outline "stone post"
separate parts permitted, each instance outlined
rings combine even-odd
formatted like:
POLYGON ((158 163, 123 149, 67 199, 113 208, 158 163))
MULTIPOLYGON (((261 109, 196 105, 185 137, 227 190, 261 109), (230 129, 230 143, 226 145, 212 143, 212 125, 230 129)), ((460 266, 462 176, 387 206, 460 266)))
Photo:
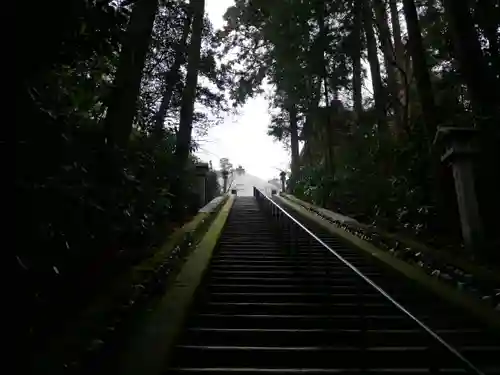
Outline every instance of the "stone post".
POLYGON ((208 170, 209 172, 209 167, 208 163, 199 163, 195 165, 196 170, 197 188, 198 194, 200 198, 200 207, 202 207, 207 203, 206 200, 206 177, 208 170))
POLYGON ((286 172, 282 171, 281 173, 280 171, 280 178, 282 186, 282 192, 285 192, 286 190, 285 181, 286 183, 286 172))
POLYGON ((227 170, 223 170, 222 172, 223 182, 223 194, 225 194, 227 190, 228 174, 229 174, 227 170))
POLYGON ((460 218, 463 239, 466 249, 473 254, 477 254, 484 250, 484 236, 475 188, 473 160, 474 155, 478 153, 475 143, 478 135, 478 130, 473 128, 439 127, 433 144, 441 143, 444 147, 444 151, 441 157, 441 161, 450 164, 452 168, 460 218))

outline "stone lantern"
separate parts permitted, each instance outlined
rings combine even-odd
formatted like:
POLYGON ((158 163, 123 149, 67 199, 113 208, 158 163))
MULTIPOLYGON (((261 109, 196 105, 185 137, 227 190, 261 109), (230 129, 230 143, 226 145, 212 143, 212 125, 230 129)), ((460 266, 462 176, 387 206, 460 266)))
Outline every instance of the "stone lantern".
POLYGON ((223 182, 223 193, 225 194, 227 190, 227 185, 229 172, 227 170, 223 170, 222 172, 223 182))
POLYGON ((195 165, 196 171, 197 189, 200 199, 200 207, 202 207, 207 203, 206 200, 206 177, 208 170, 209 172, 209 167, 208 163, 199 163, 195 165))
POLYGON ((442 162, 450 164, 452 169, 459 212, 461 224, 462 235, 464 240, 464 244, 467 250, 472 253, 476 253, 483 250, 484 244, 484 234, 479 211, 475 185, 473 161, 474 157, 478 152, 476 144, 479 133, 478 129, 472 128, 444 127, 439 127, 435 137, 434 144, 442 145, 443 151, 441 158, 442 162))
POLYGON ((286 188, 285 189, 286 176, 286 172, 282 171, 280 174, 280 178, 282 186, 282 192, 285 192, 286 188))

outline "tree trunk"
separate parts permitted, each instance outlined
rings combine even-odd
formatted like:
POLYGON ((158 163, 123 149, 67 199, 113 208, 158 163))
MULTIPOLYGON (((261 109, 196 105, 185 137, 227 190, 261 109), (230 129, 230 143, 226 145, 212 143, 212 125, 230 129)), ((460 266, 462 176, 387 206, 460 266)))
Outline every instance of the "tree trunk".
POLYGON ((335 120, 336 114, 331 107, 327 107, 325 111, 325 115, 326 123, 324 124, 325 128, 326 153, 325 161, 327 173, 333 178, 334 178, 336 172, 335 167, 335 154, 333 128, 333 124, 335 120))
POLYGON ((415 5, 414 0, 403 0, 404 11, 408 32, 408 39, 409 51, 413 61, 413 71, 415 76, 418 94, 422 108, 422 112, 425 123, 425 127, 427 134, 427 138, 430 142, 435 135, 438 124, 438 117, 429 73, 426 62, 424 49, 417 12, 415 5))
POLYGON ((361 39, 362 22, 361 3, 362 0, 354 0, 354 27, 352 36, 353 42, 352 65, 353 63, 353 97, 354 109, 357 120, 359 121, 362 115, 363 110, 362 101, 362 79, 361 56, 361 50, 362 46, 361 39))
POLYGON ((297 113, 297 109, 295 104, 293 104, 289 107, 290 127, 291 155, 291 167, 292 177, 290 180, 290 189, 293 189, 294 185, 294 181, 300 176, 298 176, 300 168, 299 157, 298 127, 297 113))
POLYGON ((318 19, 319 37, 321 47, 322 55, 321 57, 323 62, 322 81, 323 79, 324 89, 325 107, 328 107, 329 103, 328 75, 327 62, 325 58, 325 51, 327 48, 327 34, 328 32, 325 23, 325 15, 326 11, 325 8, 325 4, 321 2, 317 2, 317 15, 318 19))
POLYGON ((187 39, 189 34, 191 23, 191 16, 189 11, 186 17, 183 27, 182 37, 178 44, 176 45, 174 62, 172 66, 165 74, 165 82, 166 86, 162 98, 159 109, 155 115, 154 122, 154 130, 157 135, 163 135, 163 125, 167 110, 169 106, 174 89, 179 79, 179 72, 180 68, 185 61, 185 54, 187 39))
POLYGON ((400 102, 403 106, 403 125, 406 129, 408 126, 408 113, 409 95, 410 69, 407 69, 404 46, 401 37, 401 31, 398 8, 397 6, 398 2, 397 0, 389 0, 389 4, 391 17, 391 22, 393 34, 395 58, 397 70, 397 77, 399 84, 399 90, 400 88, 399 96, 400 102))
POLYGON ((205 0, 191 0, 190 5, 193 11, 193 20, 191 41, 188 52, 188 61, 186 83, 183 93, 180 114, 179 129, 177 135, 175 154, 178 162, 178 166, 182 172, 189 156, 191 140, 192 124, 197 83, 200 58, 201 44, 203 24, 204 8, 205 0))
POLYGON ((500 189, 500 170, 497 165, 500 158, 500 132, 499 128, 500 116, 499 93, 496 79, 485 60, 472 19, 467 6, 467 2, 461 2, 444 0, 445 14, 448 20, 456 55, 461 73, 468 88, 468 91, 476 117, 476 126, 481 129, 479 142, 480 154, 477 163, 477 176, 478 198, 482 220, 485 226, 487 240, 491 245, 491 249, 483 249, 488 255, 494 257, 499 261, 498 246, 500 239, 498 228, 498 209, 500 205, 500 197, 498 193, 500 189))
POLYGON ((397 73, 396 58, 394 48, 392 43, 391 34, 388 23, 386 9, 384 3, 380 0, 373 0, 373 4, 375 12, 376 21, 379 29, 381 45, 387 72, 387 79, 388 89, 391 94, 391 102, 395 116, 395 129, 397 134, 401 134, 404 132, 404 128, 401 102, 399 97, 400 89, 400 85, 398 84, 397 73))
MULTIPOLYGON (((329 113, 330 109, 330 105, 328 76, 327 61, 325 57, 325 51, 328 47, 327 42, 328 29, 325 23, 325 14, 327 14, 326 3, 320 1, 318 9, 318 23, 320 35, 322 43, 323 51, 322 55, 324 63, 323 64, 323 77, 324 89, 325 109, 325 113, 329 113)), ((327 119, 326 125, 326 156, 328 172, 334 173, 333 167, 333 158, 331 157, 333 148, 333 141, 331 125, 327 119)), ((338 100, 338 91, 334 82, 332 85, 333 100, 338 100)), ((298 144, 297 146, 297 153, 298 151, 298 144)))
POLYGON ((495 78, 485 60, 472 18, 467 7, 467 2, 459 2, 451 0, 444 0, 445 14, 449 23, 456 56, 459 63, 461 73, 467 85, 473 107, 478 117, 488 119, 487 121, 481 121, 484 126, 490 123, 497 127, 495 120, 498 120, 499 96, 495 78))
POLYGON ((188 58, 186 82, 182 95, 182 101, 180 111, 179 128, 177 133, 175 153, 176 165, 175 171, 177 175, 174 178, 171 189, 174 197, 172 213, 175 220, 183 220, 185 215, 185 205, 187 197, 185 186, 185 168, 189 158, 191 142, 193 117, 200 58, 204 11, 205 0, 191 0, 189 5, 192 10, 193 18, 191 36, 191 41, 188 50, 188 58))
POLYGON ((146 54, 149 46, 155 15, 158 8, 158 0, 139 0, 134 5, 124 41, 114 82, 114 86, 108 102, 107 113, 104 126, 106 134, 106 139, 108 146, 123 148, 127 144, 132 128, 134 118, 136 114, 136 103, 139 92, 146 54))
MULTIPOLYGON (((401 37, 401 29, 399 19, 399 14, 397 6, 397 0, 389 0, 389 5, 391 17, 391 22, 393 34, 395 58, 399 71, 405 70, 405 55, 404 48, 401 37)), ((403 82, 403 80, 400 81, 403 82)))
POLYGON ((378 129, 380 133, 385 131, 387 127, 386 110, 386 96, 382 82, 379 62, 377 54, 377 45, 373 28, 372 16, 372 12, 369 6, 369 2, 365 0, 362 7, 363 15, 364 27, 367 43, 368 57, 372 79, 373 90, 374 92, 375 107, 377 114, 378 129))

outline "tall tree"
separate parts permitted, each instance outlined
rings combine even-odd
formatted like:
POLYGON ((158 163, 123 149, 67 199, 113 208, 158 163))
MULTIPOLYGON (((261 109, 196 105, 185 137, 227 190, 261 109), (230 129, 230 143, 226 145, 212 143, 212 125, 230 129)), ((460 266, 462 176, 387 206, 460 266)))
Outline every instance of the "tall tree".
POLYGON ((384 4, 382 0, 372 0, 375 13, 375 17, 379 32, 380 42, 384 56, 385 66, 386 67, 388 92, 390 92, 391 102, 394 112, 395 117, 394 122, 397 133, 401 133, 404 127, 402 123, 403 120, 401 103, 399 99, 400 88, 398 83, 396 62, 394 48, 391 38, 391 33, 389 28, 385 4, 384 4))
POLYGON ((193 17, 191 39, 188 52, 188 61, 186 83, 182 97, 182 102, 180 112, 179 129, 177 135, 175 155, 178 161, 178 167, 182 170, 188 158, 191 144, 192 128, 194 106, 198 76, 198 71, 200 62, 201 45, 205 0, 191 0, 190 6, 191 6, 193 17))
POLYGON ((391 18, 392 33, 394 41, 394 47, 395 57, 398 69, 401 72, 402 69, 404 73, 405 66, 404 61, 405 60, 404 55, 405 55, 404 48, 401 37, 401 28, 399 18, 399 13, 397 4, 397 0, 389 0, 389 6, 391 18))
POLYGON ((409 85, 411 72, 407 65, 407 61, 401 35, 401 30, 398 7, 398 0, 389 0, 389 5, 391 20, 392 32, 394 43, 394 48, 396 75, 398 80, 400 92, 398 94, 399 100, 403 107, 402 121, 404 126, 408 127, 408 105, 409 85))
POLYGON ((487 239, 492 242, 491 251, 491 256, 497 256, 499 236, 496 216, 500 205, 500 200, 498 193, 500 186, 500 171, 497 164, 500 157, 500 131, 499 127, 500 117, 500 98, 498 84, 498 80, 490 69, 495 65, 495 56, 488 65, 485 59, 467 3, 444 0, 445 14, 449 22, 455 53, 459 64, 459 68, 467 87, 473 110, 476 116, 475 122, 480 131, 480 140, 481 152, 478 167, 478 182, 479 194, 478 198, 482 217, 485 227, 487 239))
MULTIPOLYGON (((429 146, 441 116, 459 126, 471 123, 470 101, 456 69, 456 62, 449 50, 449 26, 443 16, 442 2, 430 0, 416 12, 416 1, 404 0, 403 9, 409 36, 408 53, 402 45, 398 9, 401 0, 359 0, 328 2, 326 8, 320 0, 286 0, 286 6, 263 0, 237 0, 227 15, 226 39, 235 50, 238 73, 236 93, 255 93, 265 76, 270 84, 269 96, 274 102, 270 134, 290 144, 290 120, 283 93, 294 95, 304 142, 304 155, 294 192, 314 202, 357 215, 366 215, 367 219, 398 228, 408 227, 432 237, 438 232, 456 236, 456 231, 439 225, 445 222, 448 226, 454 220, 444 220, 434 185, 437 176, 429 146), (370 126, 379 125, 380 135, 352 125, 353 113, 347 108, 333 114, 334 100, 328 108, 321 108, 324 102, 331 101, 331 93, 338 88, 340 102, 352 94, 355 112, 362 113, 361 86, 363 82, 359 57, 365 55, 366 48, 370 67, 375 103, 368 108, 362 122, 370 126), (404 98, 405 109, 412 108, 411 116, 404 112, 405 137, 391 139, 383 134, 393 109, 387 99, 388 92, 395 98, 404 98), (378 58, 378 41, 382 45, 388 76, 384 83, 378 58), (407 95, 411 90, 410 70, 416 84, 416 97, 407 95), (356 32, 361 29, 365 33, 367 45, 359 48, 359 41, 365 39, 356 32), (387 1, 391 15, 393 35, 386 14, 387 1), (393 82, 404 83, 404 90, 392 88, 393 82), (374 32, 373 17, 379 27, 380 35, 374 32), (352 61, 352 85, 348 80, 352 61), (438 103, 443 115, 436 110, 438 103), (360 19, 364 28, 358 27, 360 19), (413 67, 408 64, 411 56, 413 67)), ((471 7, 482 2, 483 6, 492 0, 469 0, 471 7)), ((486 42, 486 32, 478 19, 479 29, 486 42)), ((447 205, 448 218, 458 219, 447 205)), ((489 63, 490 47, 484 43, 489 63)))
POLYGON ((329 106, 329 94, 328 73, 327 62, 325 59, 325 51, 328 47, 328 31, 327 27, 325 23, 326 3, 320 1, 316 1, 315 4, 316 5, 317 21, 319 30, 318 39, 319 48, 321 60, 322 68, 322 79, 324 86, 324 90, 325 106, 329 106))
POLYGON ((175 55, 173 64, 165 74, 165 87, 158 110, 154 118, 154 125, 155 133, 159 135, 163 134, 163 125, 168 107, 170 103, 175 86, 180 77, 180 69, 185 60, 185 52, 191 24, 191 11, 188 9, 183 26, 181 38, 175 48, 175 55))
POLYGON ((467 85, 470 97, 475 111, 480 118, 488 118, 487 123, 494 122, 499 119, 499 90, 496 79, 490 67, 486 62, 475 28, 473 20, 466 2, 460 2, 449 0, 444 0, 445 13, 449 23, 456 55, 458 60, 461 72, 467 85))
MULTIPOLYGON (((290 100, 288 106, 288 110, 290 125, 290 134, 291 156, 291 167, 292 175, 297 178, 299 171, 299 153, 298 130, 297 105, 290 100)), ((293 184, 293 180, 291 180, 292 186, 293 184)), ((293 186, 290 187, 293 188, 293 186)))
POLYGON ((139 91, 144 64, 151 36, 154 21, 158 6, 158 0, 137 0, 134 5, 121 52, 119 62, 114 81, 114 86, 108 101, 108 107, 105 122, 106 139, 107 143, 113 147, 117 146, 122 148, 127 144, 132 128, 134 118, 136 114, 136 104, 139 91))
POLYGON ((385 131, 387 127, 386 108, 386 95, 382 81, 380 67, 380 65, 377 54, 377 44, 373 27, 372 11, 368 0, 364 0, 362 6, 363 22, 367 45, 368 59, 370 67, 375 104, 379 132, 385 131))
POLYGON ((353 67, 353 77, 352 81, 353 91, 353 105, 356 116, 358 120, 360 119, 363 111, 362 100, 362 78, 361 55, 362 43, 361 39, 362 25, 362 0, 354 0, 353 9, 353 30, 351 35, 352 41, 352 50, 351 55, 353 67))
POLYGON ((403 6, 405 18, 408 30, 408 38, 409 50, 413 63, 413 71, 415 76, 418 93, 423 115, 425 122, 425 126, 428 140, 434 137, 438 123, 438 118, 432 86, 426 60, 424 47, 421 32, 420 25, 414 0, 403 0, 403 6))

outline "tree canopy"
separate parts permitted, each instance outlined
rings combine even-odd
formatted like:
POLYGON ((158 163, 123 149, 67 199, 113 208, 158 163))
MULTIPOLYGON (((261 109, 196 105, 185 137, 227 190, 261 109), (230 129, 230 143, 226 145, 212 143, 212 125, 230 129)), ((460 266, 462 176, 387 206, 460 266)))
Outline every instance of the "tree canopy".
POLYGON ((438 126, 477 127, 482 133, 482 155, 477 181, 485 197, 482 206, 487 224, 495 221, 489 209, 495 193, 486 176, 495 168, 499 107, 497 98, 500 69, 498 43, 499 17, 494 15, 495 5, 488 1, 458 2, 378 0, 358 0, 327 2, 316 0, 290 0, 279 2, 238 0, 225 14, 226 25, 221 34, 226 50, 231 50, 236 81, 231 90, 234 100, 243 102, 268 86, 272 119, 268 133, 291 148, 291 174, 289 182, 291 192, 324 206, 396 230, 404 230, 440 244, 456 246, 461 242, 451 170, 439 163, 439 150, 433 143, 438 126))
MULTIPOLYGON (((195 165, 198 161, 191 153, 183 154, 182 167, 175 155, 181 126, 201 135, 229 108, 224 92, 227 81, 227 69, 216 61, 215 56, 219 43, 212 25, 204 13, 203 3, 198 1, 150 0, 110 2, 76 0, 45 3, 32 2, 22 10, 17 32, 19 47, 17 73, 16 194, 16 273, 22 285, 22 309, 29 314, 23 326, 23 336, 35 348, 49 333, 53 334, 85 306, 100 288, 126 269, 151 254, 156 244, 164 241, 166 235, 196 213, 200 203, 195 185, 195 165), (176 196, 172 188, 179 176, 183 176, 183 197, 176 196), (189 106, 182 126, 179 119, 185 102, 189 106), (174 201, 180 206, 175 214, 172 208, 174 201)), ((216 172, 210 172, 208 195, 218 195, 216 172)), ((191 151, 197 148, 196 143, 189 138, 184 144, 191 151)))

